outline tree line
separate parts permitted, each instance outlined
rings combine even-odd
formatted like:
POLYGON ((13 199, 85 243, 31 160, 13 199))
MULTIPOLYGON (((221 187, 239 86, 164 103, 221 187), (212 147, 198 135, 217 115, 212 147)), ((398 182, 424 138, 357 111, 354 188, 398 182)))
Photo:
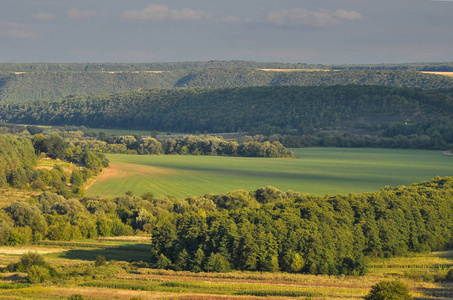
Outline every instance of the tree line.
POLYGON ((297 63, 267 62, 263 62, 236 60, 227 61, 217 60, 211 60, 209 61, 164 62, 144 63, 0 63, 0 73, 23 72, 89 72, 136 71, 164 71, 185 70, 215 68, 240 68, 263 69, 304 69, 343 70, 403 70, 426 71, 453 71, 453 62, 434 62, 382 64, 336 65, 297 63))
MULTIPOLYGON (((279 141, 258 141, 251 138, 238 140, 228 141, 220 136, 198 135, 189 135, 179 138, 172 138, 160 137, 158 140, 152 137, 141 137, 136 135, 122 136, 109 136, 101 134, 99 137, 101 141, 105 141, 103 153, 122 153, 146 155, 153 154, 158 155, 162 154, 171 155, 177 154, 184 155, 200 155, 258 157, 279 158, 294 157, 294 153, 285 148, 279 141), (121 146, 119 148, 114 146, 121 146)), ((101 145, 95 140, 92 141, 99 147, 101 145)), ((83 143, 90 144, 88 141, 83 141, 83 143)))
POLYGON ((271 187, 264 187, 250 192, 239 190, 224 194, 209 194, 202 196, 192 196, 182 200, 169 196, 157 198, 150 192, 138 197, 130 194, 118 197, 86 197, 79 200, 65 198, 52 192, 46 192, 27 201, 16 202, 0 211, 0 244, 5 245, 19 245, 41 240, 73 240, 103 236, 127 235, 144 232, 152 234, 151 255, 152 267, 180 270, 224 272, 230 270, 271 271, 318 274, 352 274, 361 275, 367 272, 367 257, 384 257, 399 256, 409 253, 449 249, 452 243, 453 205, 453 177, 435 179, 406 187, 386 188, 373 193, 341 195, 312 196, 290 191, 283 192, 271 187))

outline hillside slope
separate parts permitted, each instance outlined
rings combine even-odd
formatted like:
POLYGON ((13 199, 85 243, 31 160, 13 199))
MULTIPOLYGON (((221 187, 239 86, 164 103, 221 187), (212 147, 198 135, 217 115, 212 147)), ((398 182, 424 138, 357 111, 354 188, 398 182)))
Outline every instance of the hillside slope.
POLYGON ((258 87, 213 89, 207 88, 161 89, 105 95, 83 96, 74 96, 59 100, 14 104, 0 103, 0 119, 7 122, 31 124, 64 125, 82 125, 90 127, 111 128, 126 128, 162 130, 170 130, 180 132, 225 132, 252 131, 279 132, 283 130, 304 133, 317 129, 351 128, 362 122, 379 125, 396 122, 403 124, 444 117, 450 119, 453 115, 453 90, 426 90, 407 88, 397 88, 370 86, 351 86, 311 87, 258 87))
POLYGON ((208 68, 185 70, 174 70, 158 72, 130 71, 113 71, 109 72, 89 71, 36 71, 21 73, 0 73, 0 101, 12 102, 62 98, 72 95, 87 95, 113 93, 155 88, 195 87, 219 87, 282 86, 325 86, 354 84, 363 85, 375 85, 397 87, 409 87, 426 89, 443 88, 453 88, 453 77, 449 77, 406 70, 380 70, 300 71, 284 72, 266 71, 250 68, 227 67, 229 68, 208 68))

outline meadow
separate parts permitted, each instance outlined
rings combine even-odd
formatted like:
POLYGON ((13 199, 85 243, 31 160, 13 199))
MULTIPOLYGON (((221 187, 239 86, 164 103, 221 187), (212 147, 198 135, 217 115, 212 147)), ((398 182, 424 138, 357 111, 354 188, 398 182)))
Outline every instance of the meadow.
POLYGON ((373 285, 383 280, 392 280, 399 279, 407 284, 412 295, 419 299, 452 299, 453 291, 450 285, 433 283, 433 276, 453 265, 453 254, 448 252, 420 254, 399 258, 382 259, 377 257, 369 261, 369 274, 365 276, 351 276, 339 275, 335 276, 256 272, 204 273, 152 269, 148 268, 146 262, 150 255, 150 243, 87 240, 78 242, 41 242, 34 245, 18 247, 0 247, 0 266, 5 266, 18 261, 21 255, 30 251, 41 253, 44 257, 61 275, 40 284, 29 284, 25 273, 21 274, 3 273, 0 279, 0 299, 67 299, 70 295, 79 294, 89 299, 161 299, 261 299, 271 299, 359 299, 366 295, 373 285), (96 267, 94 262, 99 254, 107 259, 106 265, 96 267))
POLYGON ((453 176, 453 156, 448 156, 438 151, 416 150, 356 148, 304 148, 302 149, 292 149, 298 158, 294 159, 282 159, 178 155, 166 156, 108 155, 110 166, 87 191, 88 195, 106 195, 113 196, 122 195, 127 191, 132 191, 136 196, 151 191, 157 196, 171 195, 182 198, 192 195, 200 196, 209 193, 226 193, 240 188, 249 191, 266 186, 273 186, 283 191, 291 190, 314 195, 359 193, 376 191, 386 186, 406 185, 431 179, 437 176, 453 176))

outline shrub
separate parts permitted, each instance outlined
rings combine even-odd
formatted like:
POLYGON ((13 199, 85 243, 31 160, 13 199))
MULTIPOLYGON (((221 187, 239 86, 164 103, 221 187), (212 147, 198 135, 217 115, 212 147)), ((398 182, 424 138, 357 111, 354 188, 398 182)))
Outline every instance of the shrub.
POLYGON ((104 256, 99 255, 96 257, 95 266, 97 267, 106 265, 106 260, 104 256))
POLYGON ((42 283, 51 278, 51 275, 48 268, 42 266, 36 265, 34 265, 29 269, 28 274, 28 279, 30 283, 42 283))
POLYGON ((383 281, 373 286, 369 294, 365 298, 365 300, 410 300, 414 298, 409 294, 409 290, 407 286, 403 282, 396 280, 398 281, 383 281))
POLYGON ((45 262, 43 257, 39 253, 33 252, 28 252, 30 253, 23 254, 19 262, 15 264, 8 265, 8 270, 10 271, 29 272, 30 269, 34 266, 39 266, 44 267, 46 266, 46 262, 45 262))

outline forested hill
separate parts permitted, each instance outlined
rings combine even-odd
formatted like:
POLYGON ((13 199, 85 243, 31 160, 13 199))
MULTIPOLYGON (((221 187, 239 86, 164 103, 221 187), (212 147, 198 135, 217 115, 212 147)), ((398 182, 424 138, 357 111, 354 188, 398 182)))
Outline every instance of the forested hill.
POLYGON ((83 71, 75 71, 76 67, 71 65, 64 71, 62 66, 45 65, 29 66, 29 71, 6 71, 11 69, 18 70, 28 70, 24 66, 4 68, 0 65, 0 101, 11 102, 61 98, 73 95, 86 95, 112 93, 155 88, 200 87, 239 87, 262 86, 325 86, 354 84, 363 85, 375 85, 397 87, 410 87, 426 89, 442 88, 444 89, 453 88, 453 77, 423 73, 411 70, 370 69, 343 69, 338 65, 337 70, 329 69, 309 69, 314 66, 307 66, 307 69, 281 72, 269 71, 248 67, 209 67, 177 70, 165 65, 161 66, 164 71, 153 71, 154 67, 150 66, 151 71, 141 71, 145 67, 141 65, 134 67, 130 66, 124 71, 117 71, 122 65, 109 67, 115 71, 98 71, 100 66, 96 65, 92 67, 86 65, 83 71))
POLYGON ((318 69, 327 70, 401 70, 424 71, 436 71, 453 72, 453 62, 429 62, 413 63, 391 64, 369 64, 347 65, 336 65, 316 64, 298 63, 264 62, 236 60, 225 61, 221 60, 213 60, 209 61, 162 62, 144 63, 0 63, 0 73, 29 72, 117 72, 154 71, 170 71, 199 69, 216 68, 239 68, 262 69, 303 69, 314 70, 318 69))
POLYGON ((128 128, 185 132, 230 132, 245 131, 266 132, 270 133, 283 131, 301 134, 310 132, 314 129, 349 129, 364 123, 380 126, 385 123, 398 122, 409 127, 419 121, 433 120, 444 117, 451 121, 453 114, 453 89, 445 90, 427 90, 408 88, 396 88, 372 86, 350 86, 312 87, 260 87, 212 89, 208 88, 160 89, 105 95, 67 97, 61 100, 37 101, 19 104, 0 103, 0 120, 13 123, 63 125, 82 125, 90 127, 111 128, 128 128))

